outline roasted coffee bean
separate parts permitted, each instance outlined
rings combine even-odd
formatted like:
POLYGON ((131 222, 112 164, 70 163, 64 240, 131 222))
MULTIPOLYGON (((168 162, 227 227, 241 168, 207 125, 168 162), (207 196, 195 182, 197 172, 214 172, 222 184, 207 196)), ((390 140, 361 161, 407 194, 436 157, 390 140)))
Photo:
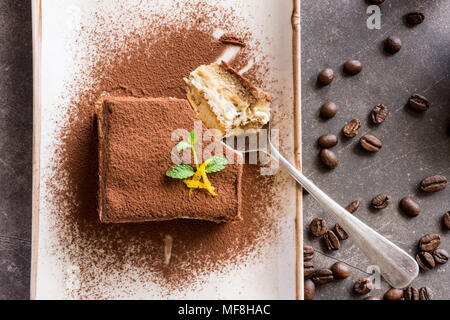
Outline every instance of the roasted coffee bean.
POLYGON ((345 240, 349 238, 348 234, 345 231, 339 224, 335 224, 334 228, 333 230, 337 237, 341 240, 345 240))
POLYGON ((320 152, 319 156, 321 161, 324 165, 326 167, 329 169, 334 169, 337 165, 338 167, 339 161, 337 155, 332 151, 328 149, 322 149, 320 152))
POLYGON ((316 237, 319 237, 323 235, 327 232, 327 224, 325 220, 321 218, 317 218, 313 219, 310 225, 310 230, 312 234, 316 237))
POLYGON ((389 36, 384 42, 384 50, 389 53, 392 54, 394 54, 401 50, 402 44, 401 39, 395 36, 389 36))
POLYGON ((334 71, 330 68, 325 68, 327 69, 323 69, 319 74, 317 80, 319 84, 324 86, 327 85, 328 85, 333 81, 334 77, 334 71))
POLYGON ((423 13, 417 12, 410 12, 412 13, 408 13, 405 17, 405 19, 409 25, 416 25, 420 24, 424 21, 425 17, 423 13))
POLYGON ((304 281, 304 299, 307 300, 313 300, 315 295, 315 286, 314 282, 310 279, 308 279, 304 281))
POLYGON ((313 247, 306 245, 304 245, 303 249, 304 261, 309 261, 313 259, 315 251, 313 247))
POLYGON ((362 300, 382 300, 382 299, 376 296, 367 296, 367 297, 362 300))
POLYGON ((420 300, 432 300, 432 293, 431 289, 425 286, 419 289, 419 296, 420 300))
POLYGON ((383 3, 385 0, 370 0, 370 3, 378 5, 383 3))
POLYGON ((372 199, 371 204, 373 208, 378 209, 383 209, 387 207, 390 203, 391 198, 389 195, 385 194, 379 194, 372 199))
POLYGON ((445 213, 443 217, 444 226, 449 230, 450 230, 450 211, 449 211, 445 213))
POLYGON ((438 248, 441 242, 441 238, 440 235, 436 234, 428 234, 420 238, 419 243, 419 248, 423 251, 432 251, 438 248))
POLYGON ((371 114, 371 118, 373 123, 376 124, 380 124, 385 121, 387 117, 389 112, 387 107, 382 104, 378 104, 372 109, 371 114))
POLYGON ((448 183, 447 179, 445 176, 439 175, 435 175, 426 178, 421 181, 421 189, 426 192, 435 192, 443 190, 447 187, 448 183))
POLYGON ((430 104, 426 98, 418 94, 413 94, 408 100, 408 106, 413 109, 417 111, 425 111, 428 109, 430 104))
POLYGON ((369 278, 359 278, 354 284, 353 289, 356 294, 360 295, 364 295, 368 294, 371 290, 372 288, 372 284, 369 278))
POLYGON ((419 300, 419 293, 417 289, 411 286, 408 286, 404 291, 404 299, 407 300, 419 300))
POLYGON ((384 295, 384 299, 387 300, 402 300, 404 297, 404 293, 402 289, 392 288, 391 287, 384 295))
POLYGON ((418 203, 411 197, 405 197, 401 199, 400 203, 400 207, 404 213, 408 215, 409 216, 414 217, 420 214, 420 207, 418 203))
POLYGON ((416 256, 416 262, 418 263, 419 267, 425 271, 428 271, 434 268, 435 266, 435 262, 433 257, 429 252, 421 251, 416 256))
POLYGON ((354 200, 356 201, 351 202, 346 208, 347 211, 351 213, 353 213, 357 211, 360 205, 360 201, 358 200, 354 200))
POLYGON ((367 151, 372 152, 378 152, 382 147, 382 143, 379 139, 372 135, 368 134, 367 134, 360 138, 360 143, 361 147, 367 151))
POLYGON ((322 135, 318 140, 318 143, 320 147, 325 148, 330 148, 338 144, 338 138, 336 135, 332 134, 324 134, 326 135, 322 135))
POLYGON ((314 273, 314 267, 313 263, 312 263, 308 261, 306 262, 304 262, 304 276, 305 278, 308 277, 314 273))
POLYGON ((348 138, 352 138, 356 136, 361 126, 360 120, 358 119, 354 119, 352 120, 344 126, 343 131, 344 136, 348 138))
POLYGON ((328 250, 338 250, 340 247, 340 243, 339 239, 333 231, 329 230, 323 235, 324 243, 328 250))
POLYGON ((435 263, 438 264, 444 264, 448 262, 449 258, 449 253, 444 249, 437 249, 432 253, 435 263))
POLYGON ((338 106, 333 102, 325 102, 321 107, 320 112, 320 116, 325 119, 329 119, 333 118, 336 114, 338 110, 338 106))
POLYGON ((333 281, 334 279, 334 277, 332 271, 329 269, 320 269, 315 271, 312 277, 312 281, 317 285, 322 285, 333 281))
POLYGON ((331 269, 333 273, 335 279, 345 279, 349 277, 350 273, 350 268, 345 263, 341 262, 337 262, 332 265, 331 269))
POLYGON ((343 70, 347 75, 355 75, 362 71, 362 67, 363 69, 361 62, 357 60, 349 60, 344 63, 343 70))

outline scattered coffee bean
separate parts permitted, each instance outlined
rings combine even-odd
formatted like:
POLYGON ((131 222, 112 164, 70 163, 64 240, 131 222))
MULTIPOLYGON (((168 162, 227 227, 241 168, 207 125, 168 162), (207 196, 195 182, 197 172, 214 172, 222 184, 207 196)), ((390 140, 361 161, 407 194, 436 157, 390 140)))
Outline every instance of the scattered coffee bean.
POLYGON ((338 110, 338 106, 333 102, 325 102, 321 107, 320 112, 320 116, 325 119, 329 119, 333 118, 336 114, 338 110))
POLYGON ((338 144, 338 138, 336 135, 332 134, 324 134, 326 135, 322 135, 318 140, 318 143, 320 147, 325 148, 330 148, 338 144))
POLYGON ((370 3, 378 5, 383 3, 385 0, 370 0, 370 3))
POLYGON ((394 288, 390 288, 384 295, 384 299, 387 300, 402 300, 404 297, 404 293, 403 289, 394 288))
POLYGON ((405 17, 405 19, 409 25, 416 25, 420 24, 424 21, 425 17, 423 13, 417 12, 410 12, 412 13, 408 13, 405 17))
POLYGON ((420 300, 432 300, 432 293, 431 289, 425 286, 419 289, 419 296, 420 300))
POLYGON ((449 230, 450 230, 450 211, 449 211, 445 213, 443 217, 444 226, 449 230))
POLYGON ((329 230, 323 235, 324 243, 328 250, 338 250, 340 247, 340 243, 339 239, 333 231, 329 230))
POLYGON ((309 261, 313 259, 315 251, 313 247, 306 245, 304 245, 303 249, 304 261, 309 261))
POLYGON ((323 69, 319 74, 317 80, 319 84, 324 86, 327 85, 328 85, 333 81, 334 77, 334 71, 330 68, 325 68, 327 69, 323 69))
POLYGON ((387 117, 389 112, 387 107, 382 104, 378 104, 372 109, 371 114, 371 118, 373 123, 376 124, 380 124, 385 121, 387 117))
POLYGON ((417 111, 425 111, 429 108, 429 104, 428 100, 424 97, 418 94, 413 94, 408 100, 408 106, 413 109, 417 111))
POLYGON ((333 273, 335 279, 345 279, 349 277, 350 273, 350 268, 345 263, 341 262, 337 262, 332 265, 331 269, 333 273))
POLYGON ((419 293, 417 289, 411 286, 408 286, 404 291, 404 299, 407 300, 419 300, 419 293))
POLYGON ((310 230, 312 234, 316 237, 319 237, 325 234, 327 230, 327 224, 325 220, 321 218, 317 218, 313 219, 310 225, 310 230))
POLYGON ((339 224, 335 224, 334 228, 333 230, 337 237, 341 240, 345 240, 349 238, 348 234, 345 231, 339 224))
POLYGON ((354 292, 359 295, 365 295, 369 293, 371 291, 372 285, 369 278, 359 278, 355 283, 353 287, 354 292))
POLYGON ((419 243, 419 248, 423 251, 432 251, 438 248, 441 242, 441 238, 440 235, 436 234, 428 234, 420 238, 419 243))
POLYGON ((362 300, 382 300, 382 299, 376 296, 367 296, 367 297, 362 300))
POLYGON ((400 203, 400 207, 404 213, 408 215, 409 216, 414 217, 420 214, 420 207, 418 203, 411 197, 405 197, 401 199, 400 203))
POLYGON ((433 175, 435 176, 428 177, 422 180, 421 183, 421 189, 426 192, 435 192, 443 190, 447 187, 448 183, 447 179, 445 176, 439 175, 433 175))
POLYGON ((329 269, 320 269, 315 271, 312 277, 312 281, 317 285, 321 285, 332 282, 334 279, 334 277, 332 271, 329 269))
POLYGON ((306 262, 304 262, 304 276, 305 278, 308 277, 314 273, 314 267, 313 263, 312 263, 308 261, 306 262))
POLYGON ((344 63, 343 70, 347 75, 355 75, 362 71, 362 67, 363 69, 361 62, 357 60, 349 60, 344 63))
POLYGON ((356 136, 361 126, 360 120, 358 119, 354 119, 352 120, 344 126, 343 131, 344 136, 348 138, 352 138, 356 136))
POLYGON ((353 213, 357 211, 360 205, 360 201, 358 200, 354 200, 356 201, 351 202, 346 208, 347 211, 351 213, 353 213))
POLYGON ((337 165, 338 167, 339 161, 337 155, 332 151, 328 149, 322 149, 320 152, 320 159, 323 164, 329 169, 334 169, 337 165))
POLYGON ((314 282, 310 279, 308 279, 304 281, 304 299, 307 300, 313 300, 315 295, 315 286, 314 282))
POLYGON ((392 54, 394 54, 401 50, 402 44, 401 39, 395 36, 389 36, 384 42, 384 50, 389 53, 392 54))
POLYGON ((432 253, 435 263, 438 264, 445 264, 448 262, 449 258, 449 253, 444 249, 437 249, 432 253))
POLYGON ((382 147, 382 142, 376 137, 372 135, 368 134, 367 134, 360 138, 360 143, 361 147, 367 151, 372 152, 378 152, 382 147))
POLYGON ((379 194, 372 199, 371 204, 373 208, 378 209, 383 209, 387 207, 390 203, 391 198, 389 195, 385 194, 379 194))
POLYGON ((416 256, 416 262, 418 263, 419 267, 425 271, 428 271, 434 268, 435 266, 435 262, 433 257, 429 252, 421 251, 416 256))

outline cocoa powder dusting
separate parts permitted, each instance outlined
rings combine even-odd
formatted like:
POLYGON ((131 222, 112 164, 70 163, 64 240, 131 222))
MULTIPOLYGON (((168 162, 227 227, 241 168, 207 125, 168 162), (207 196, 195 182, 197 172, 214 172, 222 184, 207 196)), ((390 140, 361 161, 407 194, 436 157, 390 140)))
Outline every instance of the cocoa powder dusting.
MULTIPOLYGON (((178 26, 167 24, 155 30, 127 35, 123 41, 127 47, 103 52, 99 50, 101 58, 80 79, 80 85, 69 89, 73 94, 70 105, 62 106, 68 110, 68 121, 61 131, 61 144, 56 155, 55 175, 48 180, 52 192, 54 208, 52 212, 54 229, 58 231, 58 245, 53 249, 69 263, 79 266, 79 289, 68 294, 76 298, 106 298, 102 286, 107 276, 119 270, 138 269, 138 279, 123 274, 114 286, 126 288, 128 283, 143 281, 159 282, 168 292, 190 286, 201 276, 237 264, 245 263, 245 257, 272 238, 276 229, 273 216, 265 209, 273 204, 271 191, 274 181, 274 176, 260 176, 258 166, 244 165, 242 180, 242 210, 243 222, 218 224, 200 221, 182 220, 136 224, 102 224, 99 220, 97 210, 98 165, 95 114, 95 101, 102 96, 170 97, 185 98, 185 87, 183 78, 200 65, 214 62, 227 46, 212 36, 211 30, 194 26, 183 29, 178 26), (170 263, 165 263, 164 240, 168 237, 172 238, 170 263)), ((97 40, 96 48, 108 48, 108 42, 102 39, 97 40)), ((238 56, 235 60, 237 65, 245 65, 247 61, 240 61, 238 56)), ((207 21, 203 18, 202 25, 207 25, 207 21)))

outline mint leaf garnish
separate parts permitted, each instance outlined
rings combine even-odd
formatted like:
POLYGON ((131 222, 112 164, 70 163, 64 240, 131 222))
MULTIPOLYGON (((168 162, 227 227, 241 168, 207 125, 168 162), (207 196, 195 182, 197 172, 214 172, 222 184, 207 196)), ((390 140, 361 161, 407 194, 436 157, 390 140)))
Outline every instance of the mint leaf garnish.
POLYGON ((184 141, 180 141, 177 146, 176 145, 178 151, 182 151, 186 149, 191 147, 190 143, 188 143, 184 141))
POLYGON ((185 179, 193 176, 194 174, 194 170, 191 166, 187 165, 177 165, 173 167, 172 168, 168 173, 167 171, 166 175, 169 177, 177 179, 185 179))
POLYGON ((228 163, 228 161, 226 157, 222 155, 216 155, 210 158, 211 160, 206 167, 205 172, 207 173, 211 173, 218 172, 224 169, 228 163))
POLYGON ((197 137, 195 130, 192 130, 189 135, 188 140, 188 141, 192 147, 195 145, 197 137))

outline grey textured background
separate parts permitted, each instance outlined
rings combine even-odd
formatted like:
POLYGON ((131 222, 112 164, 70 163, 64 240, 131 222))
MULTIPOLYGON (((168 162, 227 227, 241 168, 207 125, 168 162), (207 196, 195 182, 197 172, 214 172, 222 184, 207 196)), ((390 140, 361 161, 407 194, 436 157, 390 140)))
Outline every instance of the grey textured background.
MULTIPOLYGON (((303 99, 304 171, 340 203, 344 205, 355 199, 361 199, 362 205, 356 215, 412 253, 415 249, 417 239, 425 233, 440 233, 443 238, 443 247, 450 251, 450 236, 442 227, 441 218, 444 212, 450 209, 450 188, 436 194, 428 195, 418 192, 418 184, 423 177, 437 173, 450 176, 450 138, 445 132, 445 121, 450 115, 450 36, 448 19, 450 8, 448 0, 423 1, 399 0, 387 0, 382 6, 382 30, 367 30, 365 9, 369 5, 363 0, 304 0, 302 5, 303 41, 302 63, 303 99), (339 134, 344 124, 355 116, 362 120, 361 134, 371 131, 383 141, 383 148, 378 154, 368 155, 360 150, 355 139, 340 142, 334 149, 340 158, 341 165, 332 172, 323 169, 318 161, 317 137, 325 133, 339 134), (415 195, 423 209, 421 215, 411 220, 398 211, 398 200, 405 195, 415 195), (414 92, 422 93, 431 100, 432 108, 424 114, 413 113, 403 107, 407 99, 414 92), (377 103, 384 103, 392 110, 387 121, 378 127, 371 126, 367 120, 370 109, 377 103), (396 56, 386 56, 381 49, 381 41, 390 34, 397 34, 403 40, 403 48, 396 56), (392 204, 380 213, 367 208, 371 198, 381 192, 388 192, 393 198, 392 204), (317 73, 326 66, 336 70, 336 78, 331 86, 319 89, 314 86, 317 73), (362 60, 364 71, 355 77, 344 77, 340 69, 344 61, 351 58, 362 60), (335 102, 341 107, 335 118, 325 122, 318 118, 318 109, 327 99, 335 102), (402 22, 402 15, 417 9, 423 11, 427 17, 423 24, 412 29, 402 22)), ((0 261, 0 299, 28 299, 29 293, 31 218, 32 138, 32 80, 31 9, 28 1, 0 0, 0 261)), ((340 299, 357 298, 351 292, 352 282, 363 275, 369 262, 348 239, 337 252, 316 255, 313 261, 316 267, 328 267, 338 258, 355 266, 350 279, 329 284, 317 290, 317 299, 340 299)), ((448 264, 421 276, 413 283, 419 287, 425 284, 432 288, 437 298, 450 299, 448 264)), ((331 225, 331 221, 311 197, 305 197, 305 226, 316 216, 324 217, 331 225)), ((319 240, 311 238, 305 229, 305 240, 321 251, 325 251, 319 240)), ((373 293, 381 296, 388 287, 384 282, 383 288, 373 293)))

